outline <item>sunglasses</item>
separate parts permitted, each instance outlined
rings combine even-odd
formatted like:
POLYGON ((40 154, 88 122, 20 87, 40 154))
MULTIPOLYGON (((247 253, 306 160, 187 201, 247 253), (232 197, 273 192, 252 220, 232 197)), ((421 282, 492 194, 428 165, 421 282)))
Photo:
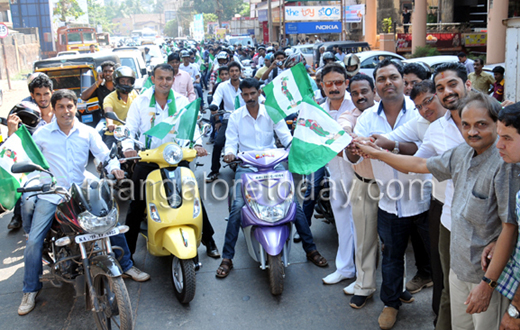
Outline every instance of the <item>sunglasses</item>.
POLYGON ((416 109, 419 111, 421 111, 423 107, 428 106, 433 100, 436 95, 436 93, 434 94, 429 98, 423 101, 420 105, 416 106, 416 109))
POLYGON ((325 82, 325 81, 322 82, 325 87, 329 88, 333 86, 334 84, 337 88, 338 87, 342 86, 345 82, 345 80, 338 80, 334 81, 329 81, 325 82))

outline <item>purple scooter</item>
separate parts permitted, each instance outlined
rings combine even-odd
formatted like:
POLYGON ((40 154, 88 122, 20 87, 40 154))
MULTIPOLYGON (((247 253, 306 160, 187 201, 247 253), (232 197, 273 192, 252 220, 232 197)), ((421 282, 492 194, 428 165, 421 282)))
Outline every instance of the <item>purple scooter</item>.
POLYGON ((292 174, 288 171, 275 171, 273 167, 287 159, 289 153, 285 148, 256 151, 240 152, 237 157, 242 160, 242 166, 249 165, 258 169, 257 172, 246 173, 242 174, 242 194, 245 204, 241 211, 241 224, 250 256, 259 263, 262 270, 268 269, 269 275, 270 290, 273 295, 279 295, 283 292, 284 267, 289 266, 289 255, 292 243, 293 225, 296 213, 296 204, 294 200, 294 184, 292 174))

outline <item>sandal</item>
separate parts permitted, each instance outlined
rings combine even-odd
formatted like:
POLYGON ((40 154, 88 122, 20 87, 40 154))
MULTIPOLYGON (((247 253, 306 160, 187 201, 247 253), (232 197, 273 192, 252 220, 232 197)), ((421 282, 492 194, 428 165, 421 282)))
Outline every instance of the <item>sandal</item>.
POLYGON ((316 265, 316 266, 323 267, 327 266, 328 264, 327 260, 316 250, 307 253, 307 259, 316 265))
POLYGON ((233 267, 233 263, 232 262, 230 259, 223 259, 219 267, 216 272, 216 277, 220 278, 224 278, 228 276, 230 271, 233 267))

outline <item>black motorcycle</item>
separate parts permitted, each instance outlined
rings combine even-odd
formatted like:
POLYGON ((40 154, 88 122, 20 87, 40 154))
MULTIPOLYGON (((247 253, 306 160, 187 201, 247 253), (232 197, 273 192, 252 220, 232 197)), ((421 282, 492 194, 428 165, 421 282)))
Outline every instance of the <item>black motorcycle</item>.
POLYGON ((16 189, 20 193, 32 192, 36 195, 62 195, 64 199, 57 207, 52 226, 44 242, 42 258, 45 265, 49 266, 50 272, 39 277, 41 282, 49 282, 59 288, 64 282, 74 285, 76 296, 84 296, 87 310, 92 312, 98 329, 133 329, 133 316, 130 299, 124 282, 122 278, 123 272, 119 263, 115 258, 114 249, 123 249, 111 245, 109 237, 129 231, 127 226, 118 226, 118 208, 112 197, 109 185, 104 180, 94 181, 80 185, 73 184, 69 190, 55 185, 52 173, 35 164, 27 163, 19 163, 12 166, 11 171, 15 173, 25 173, 39 171, 51 175, 52 183, 32 187, 28 187, 29 180, 24 187, 16 189))

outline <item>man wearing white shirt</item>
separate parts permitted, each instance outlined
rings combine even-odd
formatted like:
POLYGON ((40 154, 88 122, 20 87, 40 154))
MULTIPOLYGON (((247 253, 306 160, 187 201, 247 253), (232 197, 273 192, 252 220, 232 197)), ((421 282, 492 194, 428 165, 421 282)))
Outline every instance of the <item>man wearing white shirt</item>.
POLYGON ((216 135, 212 155, 212 161, 211 170, 206 179, 206 183, 210 183, 214 181, 218 178, 219 172, 221 166, 220 161, 220 156, 226 142, 226 132, 228 120, 231 112, 240 107, 244 106, 245 104, 239 88, 240 82, 240 75, 241 71, 240 66, 237 62, 233 61, 228 64, 229 73, 230 79, 219 84, 215 91, 211 105, 212 109, 217 109, 222 101, 224 101, 224 109, 228 112, 223 115, 221 119, 221 125, 216 135))
POLYGON ((339 45, 337 48, 337 53, 335 55, 336 59, 341 62, 343 62, 343 61, 345 57, 345 53, 343 53, 342 49, 339 45))
MULTIPOLYGON (((379 318, 379 324, 382 329, 391 329, 395 323, 398 311, 401 304, 400 298, 403 291, 404 257, 409 238, 409 230, 412 223, 416 224, 420 232, 427 232, 428 225, 427 218, 427 213, 429 206, 431 187, 426 181, 431 177, 427 175, 410 175, 401 173, 380 162, 371 161, 375 177, 380 189, 382 197, 379 201, 378 220, 377 228, 382 244, 383 257, 382 266, 383 281, 381 291, 381 298, 385 306, 379 318)), ((404 97, 403 66, 388 59, 379 63, 374 72, 377 92, 381 98, 379 105, 368 109, 358 118, 354 133, 359 136, 370 136, 376 133, 381 134, 390 132, 419 115, 414 110, 415 106, 412 101, 404 97)), ((349 151, 348 159, 355 163, 359 162, 363 159, 349 151)), ((396 148, 393 152, 398 153, 400 149, 396 148)))
MULTIPOLYGON (((255 79, 245 79, 240 84, 241 94, 247 105, 241 107, 231 114, 226 133, 226 140, 224 161, 229 162, 233 161, 237 152, 269 149, 276 148, 274 136, 275 131, 282 144, 286 147, 293 140, 285 122, 281 121, 275 124, 265 110, 265 106, 259 103, 259 82, 255 79)), ((235 251, 235 246, 240 228, 241 216, 241 208, 246 204, 242 198, 240 181, 242 173, 253 172, 251 168, 238 167, 235 176, 236 187, 235 198, 232 205, 226 230, 225 243, 223 249, 223 259, 216 273, 217 278, 226 278, 233 266, 232 261, 235 251)), ((320 255, 315 246, 310 229, 300 206, 298 204, 295 222, 296 228, 302 238, 302 244, 309 260, 319 267, 324 267, 329 263, 320 255)), ((276 167, 283 169, 282 164, 276 167)))
MULTIPOLYGON (((330 171, 331 180, 333 182, 330 201, 335 220, 338 237, 338 249, 336 257, 336 271, 322 279, 324 284, 336 284, 343 280, 355 277, 354 252, 354 232, 351 207, 348 196, 354 175, 352 165, 347 162, 340 156, 336 156, 327 165, 330 171)), ((326 102, 322 104, 322 107, 336 122, 342 113, 351 113, 356 110, 348 92, 346 92, 346 86, 348 85, 347 74, 344 68, 340 65, 335 63, 327 66, 322 70, 322 86, 327 96, 326 102)))
MULTIPOLYGON (((75 117, 77 109, 77 96, 71 90, 59 90, 53 94, 51 101, 53 112, 56 119, 38 130, 33 136, 35 142, 49 164, 49 170, 53 173, 57 185, 68 190, 73 183, 79 184, 83 183, 89 156, 89 151, 102 162, 108 157, 110 152, 95 129, 83 124, 75 117)), ((24 266, 23 298, 18 310, 18 315, 26 315, 35 308, 35 299, 42 286, 40 279, 42 272, 42 262, 43 242, 52 224, 56 208, 62 199, 60 195, 51 194, 32 197, 36 201, 24 205, 22 212, 25 219, 31 218, 31 225, 24 254, 24 266)), ((110 238, 114 245, 121 246, 125 252, 120 262, 124 272, 137 281, 146 281, 150 276, 134 267, 123 235, 118 235, 110 238)), ((118 179, 124 178, 124 172, 120 170, 118 160, 113 158, 105 168, 118 179)), ((42 183, 50 182, 50 176, 42 173, 40 179, 42 183)), ((30 195, 24 195, 23 199, 30 195)))
MULTIPOLYGON (((126 124, 130 131, 131 136, 140 135, 139 141, 144 144, 146 149, 154 149, 165 143, 175 141, 175 136, 169 133, 162 139, 148 136, 143 133, 148 131, 155 125, 165 120, 171 115, 169 106, 174 102, 175 107, 178 111, 190 103, 187 98, 171 89, 173 84, 173 68, 168 64, 159 64, 154 69, 152 75, 153 88, 148 89, 133 102, 128 112, 126 124)), ((131 203, 126 219, 126 223, 130 228, 126 236, 131 253, 135 253, 136 244, 139 233, 142 216, 146 208, 146 204, 141 195, 142 182, 146 179, 149 173, 158 168, 158 164, 138 162, 135 167, 132 178, 134 199, 131 203)), ((204 205, 201 201, 203 220, 202 243, 206 246, 208 257, 220 257, 218 250, 212 237, 214 232, 208 218, 204 205)), ((124 140, 122 146, 126 157, 133 157, 138 155, 134 149, 133 140, 124 140)), ((199 143, 194 146, 198 156, 207 156, 206 150, 199 143)), ((199 130, 195 129, 194 141, 197 142, 200 136, 199 130)))

